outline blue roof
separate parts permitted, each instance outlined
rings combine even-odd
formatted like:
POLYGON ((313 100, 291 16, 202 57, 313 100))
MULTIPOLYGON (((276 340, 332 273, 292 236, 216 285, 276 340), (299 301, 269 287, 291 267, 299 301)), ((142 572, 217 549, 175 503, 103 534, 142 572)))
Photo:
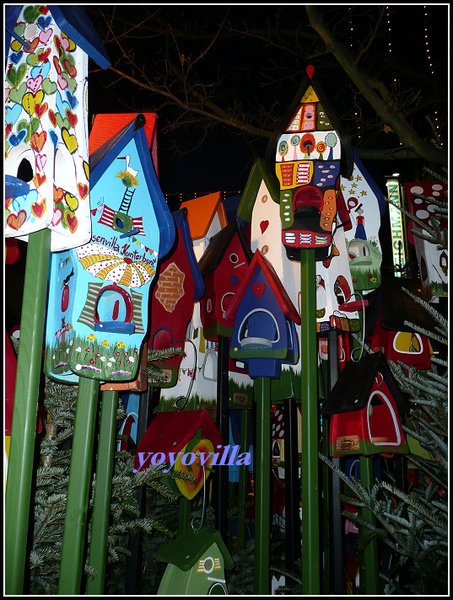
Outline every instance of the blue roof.
MULTIPOLYGON (((59 28, 92 59, 103 69, 108 68, 111 64, 106 52, 83 6, 79 5, 47 5, 52 16, 59 28)), ((7 55, 12 36, 16 37, 13 31, 20 13, 24 5, 5 5, 5 55, 7 55)))

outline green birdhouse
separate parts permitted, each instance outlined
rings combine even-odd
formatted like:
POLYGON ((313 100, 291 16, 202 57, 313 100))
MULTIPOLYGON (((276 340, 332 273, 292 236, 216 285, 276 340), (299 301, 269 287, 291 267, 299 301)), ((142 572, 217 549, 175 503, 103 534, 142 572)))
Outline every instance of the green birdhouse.
POLYGON ((156 558, 160 561, 168 563, 167 567, 158 590, 158 595, 228 595, 225 577, 225 569, 229 570, 233 568, 234 564, 230 554, 222 539, 221 535, 217 530, 210 528, 202 528, 199 532, 189 529, 162 548, 156 552, 156 558))

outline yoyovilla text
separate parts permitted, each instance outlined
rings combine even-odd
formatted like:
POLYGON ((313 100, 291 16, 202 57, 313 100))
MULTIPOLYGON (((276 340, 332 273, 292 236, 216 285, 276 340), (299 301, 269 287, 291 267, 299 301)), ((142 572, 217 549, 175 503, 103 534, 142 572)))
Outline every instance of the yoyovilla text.
POLYGON ((166 453, 162 452, 138 452, 139 468, 134 470, 135 473, 140 470, 149 462, 148 466, 158 466, 164 464, 170 464, 162 472, 167 473, 173 468, 176 462, 180 459, 182 464, 186 466, 195 463, 202 466, 242 466, 251 464, 251 452, 245 452, 239 453, 240 446, 226 446, 216 445, 218 452, 189 452, 185 453, 181 451, 177 453, 173 452, 166 453))

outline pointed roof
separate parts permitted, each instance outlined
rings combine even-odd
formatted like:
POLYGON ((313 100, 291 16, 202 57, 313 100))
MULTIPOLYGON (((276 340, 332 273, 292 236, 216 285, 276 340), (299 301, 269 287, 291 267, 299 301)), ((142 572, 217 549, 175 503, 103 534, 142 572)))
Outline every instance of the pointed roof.
POLYGON ((404 414, 409 408, 382 352, 365 355, 360 362, 348 361, 345 366, 339 378, 330 393, 322 410, 323 414, 329 415, 360 410, 366 407, 369 397, 371 393, 376 375, 380 372, 384 378, 386 384, 397 406, 399 414, 404 414))
POLYGON ((225 209, 221 200, 221 192, 219 191, 181 203, 181 208, 186 208, 188 212, 188 217, 192 239, 195 240, 206 237, 210 225, 216 213, 218 214, 220 220, 221 228, 225 227, 228 223, 225 209))
POLYGON ((236 313, 244 295, 250 284, 258 268, 262 270, 274 294, 283 313, 297 324, 301 324, 300 316, 272 265, 258 250, 256 250, 248 269, 231 303, 226 310, 226 315, 229 319, 234 320, 236 313))
MULTIPOLYGON (((50 4, 44 6, 51 14, 59 28, 93 60, 102 68, 106 69, 110 67, 111 63, 95 30, 88 16, 84 7, 80 5, 54 5, 50 4)), ((23 5, 19 4, 17 5, 6 5, 5 10, 5 51, 7 56, 11 38, 11 36, 15 36, 13 30, 15 26, 23 5)), ((22 41, 26 44, 25 40, 22 41)))
MULTIPOLYGON (((124 127, 137 117, 139 113, 116 113, 112 114, 96 114, 93 123, 89 138, 89 150, 91 154, 115 135, 124 127)), ((156 128, 157 115, 154 113, 140 113, 144 115, 146 121, 144 129, 149 148, 151 147, 156 128)))
POLYGON ((180 233, 184 242, 195 288, 194 291, 194 301, 200 301, 205 291, 204 280, 194 253, 192 239, 187 214, 187 208, 177 210, 173 214, 175 224, 180 233))
POLYGON ((252 260, 253 254, 246 238, 235 219, 215 235, 211 239, 209 244, 199 261, 199 267, 203 277, 205 277, 215 271, 221 262, 227 251, 231 241, 236 233, 237 233, 247 259, 248 263, 252 260))
POLYGON ((279 203, 279 185, 276 179, 272 179, 266 166, 264 159, 257 159, 250 172, 242 197, 241 201, 237 210, 237 216, 247 222, 251 222, 253 209, 261 183, 264 179, 266 186, 269 191, 274 202, 279 203))

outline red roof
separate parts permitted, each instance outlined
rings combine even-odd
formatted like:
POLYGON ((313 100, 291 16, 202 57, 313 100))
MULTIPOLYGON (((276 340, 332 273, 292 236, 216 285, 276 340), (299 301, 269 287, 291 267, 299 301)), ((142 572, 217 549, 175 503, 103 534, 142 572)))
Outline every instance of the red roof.
POLYGON ((111 114, 99 114, 95 115, 91 131, 89 137, 89 153, 90 155, 132 121, 139 114, 144 114, 146 121, 144 128, 150 150, 152 150, 152 143, 155 132, 157 115, 154 113, 115 113, 111 114))

